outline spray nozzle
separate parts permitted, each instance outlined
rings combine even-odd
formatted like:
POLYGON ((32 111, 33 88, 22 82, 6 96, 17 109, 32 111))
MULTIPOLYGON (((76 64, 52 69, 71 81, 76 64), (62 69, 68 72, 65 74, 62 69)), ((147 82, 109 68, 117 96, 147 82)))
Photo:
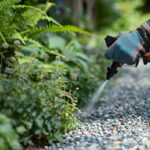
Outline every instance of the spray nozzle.
POLYGON ((116 70, 118 69, 116 68, 121 66, 119 62, 116 62, 114 61, 111 66, 107 68, 107 75, 106 79, 108 80, 114 76, 116 73, 117 75, 118 70, 116 70))
MULTIPOLYGON (((106 79, 109 80, 111 78, 118 72, 117 67, 120 67, 121 66, 119 62, 116 62, 114 61, 111 66, 107 68, 107 75, 106 79)), ((111 46, 117 39, 117 37, 113 37, 108 35, 108 36, 105 37, 105 40, 107 47, 111 46)))

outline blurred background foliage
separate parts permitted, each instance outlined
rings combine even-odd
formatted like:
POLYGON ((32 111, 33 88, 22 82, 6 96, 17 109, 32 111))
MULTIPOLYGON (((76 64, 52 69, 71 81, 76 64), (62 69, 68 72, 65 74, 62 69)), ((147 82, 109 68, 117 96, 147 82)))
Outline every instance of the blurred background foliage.
POLYGON ((99 30, 103 30, 106 28, 110 28, 112 31, 112 26, 113 26, 120 31, 125 30, 136 27, 138 25, 143 22, 143 20, 147 19, 149 14, 149 8, 150 2, 147 0, 131 0, 133 1, 127 0, 90 0, 92 1, 86 0, 79 0, 75 1, 63 0, 51 0, 56 3, 56 7, 52 10, 56 13, 53 15, 60 20, 62 20, 62 22, 67 23, 74 22, 72 23, 77 24, 84 28, 95 30, 95 29, 99 30), (120 26, 120 27, 116 26, 116 21, 120 26), (70 13, 71 15, 73 17, 70 17, 70 13))
POLYGON ((32 145, 42 145, 56 141, 61 141, 64 133, 78 126, 79 122, 74 114, 82 107, 86 105, 90 100, 99 83, 105 79, 106 67, 111 63, 105 59, 104 55, 106 48, 104 41, 105 35, 111 35, 115 36, 118 32, 134 30, 150 17, 150 4, 149 0, 61 0, 0 0, 0 19, 1 23, 0 32, 0 67, 0 123, 0 149, 7 150, 10 148, 16 150, 21 148, 20 142, 23 146, 32 145), (63 26, 69 24, 76 26, 63 26), (14 142, 10 142, 13 136, 14 142), (85 31, 90 31, 90 33, 85 31))
MULTIPOLYGON (((127 0, 75 0, 77 1, 69 0, 51 0, 57 5, 48 12, 63 24, 74 24, 82 28, 90 31, 99 36, 98 38, 92 37, 79 37, 85 43, 79 42, 81 46, 80 49, 81 52, 87 55, 90 61, 88 64, 89 73, 84 74, 83 76, 78 85, 83 89, 77 92, 80 103, 83 104, 87 102, 87 94, 92 93, 97 86, 97 82, 105 78, 105 71, 108 61, 105 60, 104 55, 105 49, 106 49, 104 41, 104 37, 109 34, 115 36, 119 32, 123 32, 131 30, 135 30, 139 26, 146 20, 149 19, 149 11, 148 10, 150 6, 148 0, 131 0, 133 1, 127 0), (84 83, 88 86, 81 85, 82 79, 84 85, 84 83), (83 79, 85 77, 87 79, 83 79)), ((79 77, 83 75, 81 73, 79 77)))

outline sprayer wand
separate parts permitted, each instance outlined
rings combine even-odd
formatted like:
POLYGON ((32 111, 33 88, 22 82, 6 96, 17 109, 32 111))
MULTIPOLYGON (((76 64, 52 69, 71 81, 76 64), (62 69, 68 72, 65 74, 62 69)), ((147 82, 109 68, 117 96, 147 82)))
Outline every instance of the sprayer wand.
POLYGON ((121 63, 113 61, 112 65, 111 66, 107 68, 107 74, 106 79, 108 80, 114 76, 114 75, 118 73, 118 72, 117 68, 122 66, 119 64, 121 63))
MULTIPOLYGON (((107 74, 106 79, 108 80, 114 76, 116 74, 117 74, 118 71, 117 68, 123 66, 119 64, 121 63, 114 61, 113 62, 111 66, 107 68, 107 74)), ((108 35, 108 36, 105 37, 106 46, 108 47, 112 45, 117 39, 117 37, 113 37, 108 35)))

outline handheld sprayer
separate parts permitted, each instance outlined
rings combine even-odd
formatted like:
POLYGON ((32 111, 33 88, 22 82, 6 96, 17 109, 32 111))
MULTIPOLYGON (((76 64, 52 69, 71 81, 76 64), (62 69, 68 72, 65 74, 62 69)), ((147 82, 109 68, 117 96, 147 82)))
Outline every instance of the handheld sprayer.
POLYGON ((114 76, 114 75, 118 73, 118 72, 117 68, 122 66, 118 63, 120 62, 116 62, 114 61, 111 66, 107 68, 107 74, 106 79, 108 80, 114 76))
MULTIPOLYGON (((107 69, 106 81, 107 80, 111 79, 114 75, 118 73, 118 72, 117 68, 122 66, 123 65, 118 62, 114 61, 113 60, 111 67, 110 65, 107 69)), ((107 36, 106 36, 105 40, 107 47, 111 46, 117 39, 117 37, 107 36)), ((150 62, 150 51, 146 52, 142 55, 141 59, 142 57, 143 61, 144 65, 145 65, 150 62)), ((135 67, 137 67, 139 63, 139 59, 135 64, 135 67)))
MULTIPOLYGON (((123 65, 116 61, 113 61, 111 65, 112 66, 107 67, 107 71, 106 80, 98 87, 91 100, 91 102, 86 108, 87 112, 90 113, 94 108, 94 106, 99 99, 108 81, 109 80, 116 74, 118 73, 118 67, 122 67, 123 65)), ((105 40, 107 47, 110 47, 117 39, 117 37, 107 36, 106 36, 105 40)), ((145 65, 150 62, 150 51, 146 52, 142 55, 143 62, 145 65)), ((136 68, 138 66, 139 60, 137 60, 137 62, 135 64, 136 68)))
MULTIPOLYGON (((118 73, 118 72, 117 68, 122 66, 119 62, 113 61, 112 65, 107 68, 107 73, 106 80, 108 80, 114 76, 114 75, 118 73)), ((106 46, 108 47, 112 45, 117 39, 117 37, 107 36, 105 38, 106 46)))

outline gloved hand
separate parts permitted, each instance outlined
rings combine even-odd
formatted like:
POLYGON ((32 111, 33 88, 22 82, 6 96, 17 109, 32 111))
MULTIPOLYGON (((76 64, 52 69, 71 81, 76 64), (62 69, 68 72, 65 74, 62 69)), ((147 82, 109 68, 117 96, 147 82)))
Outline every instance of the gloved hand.
POLYGON ((146 52, 149 52, 150 46, 150 21, 148 21, 143 24, 136 30, 134 31, 130 31, 126 33, 123 33, 117 36, 118 37, 113 37, 107 36, 105 40, 108 47, 108 49, 105 54, 106 58, 109 59, 114 59, 112 60, 118 62, 121 64, 127 64, 129 65, 138 64, 140 58, 143 58, 144 62, 144 64, 147 64, 150 59, 146 59, 150 56, 147 57, 146 52))

